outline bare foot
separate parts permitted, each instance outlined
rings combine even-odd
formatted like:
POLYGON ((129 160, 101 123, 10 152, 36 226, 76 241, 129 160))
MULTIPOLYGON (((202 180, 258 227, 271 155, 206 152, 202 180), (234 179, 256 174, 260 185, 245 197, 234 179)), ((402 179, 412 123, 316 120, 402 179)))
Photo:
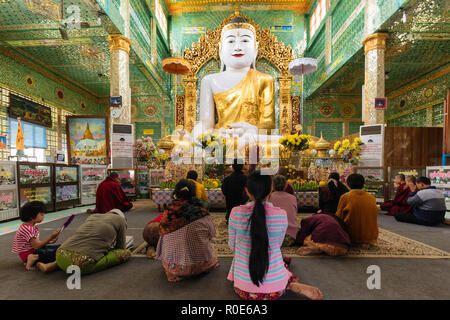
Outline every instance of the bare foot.
POLYGON ((450 219, 445 218, 444 223, 444 224, 449 225, 450 225, 450 219))
POLYGON ((322 251, 318 248, 309 246, 305 246, 301 247, 297 250, 296 254, 303 256, 308 256, 321 254, 322 251))
POLYGON ((147 258, 153 259, 156 255, 156 252, 154 247, 153 246, 149 246, 147 250, 147 254, 146 252, 147 258))
POLYGON ((87 208, 86 213, 94 213, 94 209, 88 209, 87 208))
POLYGON ((48 272, 54 271, 55 270, 57 266, 56 262, 53 262, 45 264, 40 262, 39 261, 36 265, 39 270, 45 273, 48 272))
POLYGON ((296 282, 294 282, 290 284, 288 289, 296 293, 303 295, 312 300, 320 300, 324 297, 322 293, 318 288, 303 284, 296 282))
POLYGON ((27 258, 26 268, 28 271, 32 270, 36 270, 35 269, 33 266, 38 259, 40 257, 36 254, 29 254, 27 258))

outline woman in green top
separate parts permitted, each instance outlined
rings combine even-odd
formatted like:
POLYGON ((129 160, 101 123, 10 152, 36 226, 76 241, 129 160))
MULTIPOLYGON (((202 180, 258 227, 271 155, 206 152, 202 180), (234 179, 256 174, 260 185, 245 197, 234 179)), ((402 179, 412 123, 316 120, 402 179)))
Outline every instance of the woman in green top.
POLYGON ((109 212, 104 214, 92 214, 86 220, 75 232, 75 233, 60 246, 56 254, 56 263, 65 272, 70 265, 76 265, 80 267, 81 273, 83 275, 101 271, 107 268, 124 262, 129 259, 131 252, 125 249, 125 234, 127 226, 124 214, 118 209, 114 209, 109 212))

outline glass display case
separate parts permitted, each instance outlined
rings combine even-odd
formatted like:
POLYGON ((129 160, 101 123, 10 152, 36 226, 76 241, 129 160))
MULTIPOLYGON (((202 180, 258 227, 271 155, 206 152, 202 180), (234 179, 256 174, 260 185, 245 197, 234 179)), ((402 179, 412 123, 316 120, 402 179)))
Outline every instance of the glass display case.
POLYGON ((20 206, 21 207, 27 202, 37 200, 45 203, 47 212, 54 211, 55 209, 53 190, 54 188, 54 180, 53 165, 55 164, 49 163, 25 162, 17 162, 18 190, 20 206))
POLYGON ((79 165, 81 197, 81 204, 84 205, 95 204, 96 200, 96 191, 99 184, 104 181, 107 175, 107 170, 106 166, 102 165, 79 165))
POLYGON ((354 172, 362 175, 365 181, 364 190, 374 195, 378 202, 384 202, 385 194, 385 187, 386 183, 385 178, 385 171, 383 167, 355 167, 354 172))
POLYGON ((135 170, 133 169, 109 169, 108 172, 113 172, 113 171, 118 173, 118 177, 122 189, 129 198, 134 199, 136 198, 136 181, 135 170))
POLYGON ((79 185, 79 172, 78 174, 79 167, 75 165, 55 164, 55 206, 55 210, 73 207, 80 204, 79 185))
POLYGON ((18 194, 16 174, 16 162, 4 161, 0 161, 0 221, 3 221, 19 217, 18 194))
POLYGON ((149 170, 147 166, 138 166, 137 171, 137 183, 139 195, 141 199, 148 199, 149 197, 149 170))

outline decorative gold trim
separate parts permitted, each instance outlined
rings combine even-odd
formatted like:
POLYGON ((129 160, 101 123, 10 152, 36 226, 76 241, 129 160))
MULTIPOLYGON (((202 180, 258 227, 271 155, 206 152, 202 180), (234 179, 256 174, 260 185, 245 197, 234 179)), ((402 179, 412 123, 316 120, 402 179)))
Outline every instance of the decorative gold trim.
POLYGON ((195 124, 196 120, 196 86, 197 76, 191 72, 187 76, 182 79, 185 85, 185 90, 184 113, 184 129, 190 132, 193 128, 195 124))
POLYGON ((121 50, 125 51, 129 54, 131 44, 132 44, 130 40, 126 37, 122 35, 118 34, 113 34, 108 36, 108 39, 110 51, 115 50, 121 50))
POLYGON ((376 33, 369 35, 364 39, 362 43, 364 47, 365 56, 369 51, 371 51, 377 49, 381 49, 385 50, 386 48, 386 39, 388 38, 388 34, 386 33, 376 33))
POLYGON ((278 77, 280 87, 279 90, 279 127, 280 135, 289 135, 292 130, 292 110, 291 91, 292 75, 284 75, 278 77))

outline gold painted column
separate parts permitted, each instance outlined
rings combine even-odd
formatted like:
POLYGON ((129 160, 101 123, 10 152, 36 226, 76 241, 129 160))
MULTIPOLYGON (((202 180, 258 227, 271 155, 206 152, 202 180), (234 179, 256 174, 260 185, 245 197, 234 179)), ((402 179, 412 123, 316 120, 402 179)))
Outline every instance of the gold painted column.
POLYGON ((291 89, 292 75, 285 76, 287 75, 283 75, 278 77, 279 83, 279 135, 287 135, 291 134, 292 128, 292 108, 291 93, 291 89))
POLYGON ((185 85, 184 113, 184 129, 191 132, 196 122, 196 82, 197 78, 195 74, 191 73, 184 77, 183 81, 185 85))
POLYGON ((384 109, 379 110, 375 109, 375 98, 385 98, 385 58, 386 40, 389 34, 383 33, 374 33, 366 37, 363 42, 365 57, 365 71, 364 94, 364 124, 380 124, 384 123, 384 109))
POLYGON ((131 42, 127 37, 118 34, 116 35, 109 35, 108 37, 110 52, 110 67, 111 71, 110 82, 110 96, 122 96, 122 112, 119 118, 111 119, 112 123, 131 124, 131 95, 129 75, 129 53, 131 42))

